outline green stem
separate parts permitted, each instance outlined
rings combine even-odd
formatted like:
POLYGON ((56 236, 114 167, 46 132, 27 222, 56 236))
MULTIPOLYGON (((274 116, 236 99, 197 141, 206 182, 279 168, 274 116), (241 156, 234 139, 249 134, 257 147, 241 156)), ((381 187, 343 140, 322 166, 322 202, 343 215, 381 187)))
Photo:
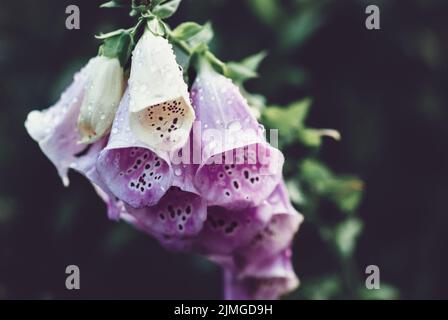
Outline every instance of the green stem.
POLYGON ((139 18, 137 24, 131 29, 130 33, 132 37, 135 37, 135 35, 138 31, 142 24, 144 23, 145 19, 143 18, 139 18))

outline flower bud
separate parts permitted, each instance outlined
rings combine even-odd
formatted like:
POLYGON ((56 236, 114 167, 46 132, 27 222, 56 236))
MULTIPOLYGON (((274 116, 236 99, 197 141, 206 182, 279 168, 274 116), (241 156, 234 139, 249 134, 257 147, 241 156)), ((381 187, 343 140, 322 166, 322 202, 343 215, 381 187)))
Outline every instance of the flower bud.
POLYGON ((84 100, 82 104, 78 121, 78 127, 81 138, 80 143, 91 143, 100 139, 109 132, 124 90, 124 72, 117 58, 110 58, 103 56, 98 56, 93 59, 92 66, 89 70, 84 100))

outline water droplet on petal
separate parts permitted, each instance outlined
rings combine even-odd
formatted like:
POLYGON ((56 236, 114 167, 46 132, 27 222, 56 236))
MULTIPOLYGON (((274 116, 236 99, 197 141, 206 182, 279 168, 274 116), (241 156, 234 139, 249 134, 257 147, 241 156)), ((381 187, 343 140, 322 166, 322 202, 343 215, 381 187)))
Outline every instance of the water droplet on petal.
POLYGON ((239 131, 242 129, 241 123, 239 121, 235 121, 231 123, 230 123, 228 127, 228 130, 232 132, 239 131))

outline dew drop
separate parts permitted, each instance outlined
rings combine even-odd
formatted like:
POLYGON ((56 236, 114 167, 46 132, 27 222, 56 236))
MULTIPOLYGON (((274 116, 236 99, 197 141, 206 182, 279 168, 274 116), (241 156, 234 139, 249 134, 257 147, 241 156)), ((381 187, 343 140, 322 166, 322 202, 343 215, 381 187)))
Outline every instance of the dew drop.
POLYGON ((239 131, 242 129, 241 123, 239 121, 235 121, 230 124, 229 123, 228 130, 232 132, 239 131))

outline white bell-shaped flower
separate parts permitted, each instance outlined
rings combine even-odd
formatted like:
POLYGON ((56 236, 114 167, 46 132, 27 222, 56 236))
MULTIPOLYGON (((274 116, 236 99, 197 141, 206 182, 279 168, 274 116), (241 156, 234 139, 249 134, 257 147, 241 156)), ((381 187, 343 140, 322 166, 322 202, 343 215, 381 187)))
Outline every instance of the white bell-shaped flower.
POLYGON ((182 71, 177 62, 171 44, 162 37, 154 35, 151 31, 147 30, 137 44, 133 53, 129 84, 130 94, 130 126, 136 137, 153 149, 157 150, 172 151, 183 147, 187 141, 195 116, 189 97, 188 87, 184 80, 182 71))

